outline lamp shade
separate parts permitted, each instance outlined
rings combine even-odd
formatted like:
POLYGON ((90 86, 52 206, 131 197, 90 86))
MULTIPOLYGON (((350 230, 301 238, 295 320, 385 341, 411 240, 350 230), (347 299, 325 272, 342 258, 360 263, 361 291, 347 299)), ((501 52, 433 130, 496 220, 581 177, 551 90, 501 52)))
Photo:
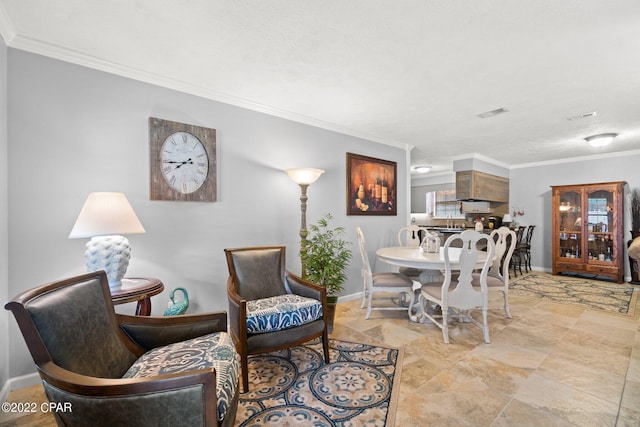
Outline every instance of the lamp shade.
POLYGON ((123 193, 111 192, 97 192, 89 194, 68 237, 71 238, 81 238, 110 235, 140 234, 145 232, 143 227, 126 197, 123 193))
POLYGON ((587 137, 585 139, 591 146, 596 147, 601 147, 610 144, 617 135, 616 133, 603 133, 605 134, 600 134, 587 137))
POLYGON ((321 169, 309 168, 290 168, 285 170, 289 176, 295 183, 303 185, 309 185, 316 181, 325 171, 321 169))
POLYGON ((502 219, 502 222, 507 223, 509 223, 513 222, 512 218, 510 214, 505 214, 502 219))

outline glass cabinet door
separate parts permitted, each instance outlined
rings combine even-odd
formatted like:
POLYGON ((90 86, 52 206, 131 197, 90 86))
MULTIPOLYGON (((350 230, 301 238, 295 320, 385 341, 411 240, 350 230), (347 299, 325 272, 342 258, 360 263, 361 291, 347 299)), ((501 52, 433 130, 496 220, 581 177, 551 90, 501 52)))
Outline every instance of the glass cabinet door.
POLYGON ((559 215, 559 225, 560 229, 558 235, 560 240, 559 245, 560 251, 558 256, 569 258, 582 258, 582 203, 581 205, 582 197, 580 192, 568 191, 560 194, 559 215))
POLYGON ((613 241, 614 239, 615 226, 613 222, 613 192, 604 190, 599 190, 588 194, 587 205, 587 224, 586 231, 588 235, 588 259, 612 263, 615 258, 613 241))

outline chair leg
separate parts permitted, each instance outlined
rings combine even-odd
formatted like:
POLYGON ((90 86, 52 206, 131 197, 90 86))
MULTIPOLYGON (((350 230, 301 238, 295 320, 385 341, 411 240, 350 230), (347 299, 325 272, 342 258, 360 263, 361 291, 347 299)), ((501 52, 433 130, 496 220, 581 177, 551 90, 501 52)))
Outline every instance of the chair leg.
POLYGON ((449 344, 448 327, 448 308, 446 309, 442 308, 442 330, 444 341, 444 343, 449 344))
POLYGON ((489 335, 489 331, 487 319, 487 309, 485 306, 482 311, 482 315, 483 319, 482 328, 484 335, 484 339, 485 343, 489 344, 490 342, 489 335))
POLYGON ((521 275, 523 274, 522 269, 523 258, 521 253, 519 253, 518 258, 518 269, 521 275))
POLYGON ((416 317, 412 315, 412 311, 414 307, 415 303, 415 293, 412 289, 412 291, 407 293, 409 293, 409 300, 410 298, 408 309, 408 315, 410 319, 414 318, 416 317))
POLYGON ((323 345, 323 350, 325 362, 325 364, 329 364, 330 363, 329 350, 329 344, 328 346, 329 341, 327 329, 325 328, 322 339, 323 345))
POLYGON ((242 381, 242 387, 243 393, 247 393, 248 391, 248 361, 247 354, 243 354, 245 355, 241 355, 241 359, 242 381))
POLYGON ((512 318, 510 313, 507 294, 505 291, 503 291, 504 303, 505 316, 510 319, 511 318, 512 318))
POLYGON ((370 292, 368 296, 367 308, 367 312, 365 318, 365 320, 369 319, 372 309, 372 296, 373 292, 370 292))

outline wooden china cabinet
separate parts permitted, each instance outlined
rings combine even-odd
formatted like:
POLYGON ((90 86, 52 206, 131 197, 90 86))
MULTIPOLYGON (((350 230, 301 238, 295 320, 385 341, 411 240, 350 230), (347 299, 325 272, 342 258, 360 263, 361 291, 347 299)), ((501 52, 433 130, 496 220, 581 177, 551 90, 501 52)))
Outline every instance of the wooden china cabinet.
POLYGON ((624 217, 623 203, 625 182, 610 182, 604 183, 576 185, 552 186, 552 238, 553 274, 568 272, 609 277, 621 284, 623 280, 625 247, 623 239, 624 217))

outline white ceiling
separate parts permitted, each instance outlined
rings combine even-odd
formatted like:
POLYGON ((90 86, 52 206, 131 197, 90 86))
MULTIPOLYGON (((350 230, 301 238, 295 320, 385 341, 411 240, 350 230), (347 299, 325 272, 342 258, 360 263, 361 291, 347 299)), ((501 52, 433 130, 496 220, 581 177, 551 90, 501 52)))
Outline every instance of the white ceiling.
POLYGON ((471 153, 481 154, 508 166, 640 149, 640 1, 636 0, 314 0, 0 0, 0 31, 7 45, 279 116, 393 145, 414 147, 411 164, 424 163, 434 166, 433 172, 451 170, 453 157, 471 153), (620 134, 609 147, 594 149, 581 138, 606 131, 620 134), (481 120, 477 114, 504 107, 508 113, 481 120), (576 120, 567 119, 596 111, 597 116, 576 120))

